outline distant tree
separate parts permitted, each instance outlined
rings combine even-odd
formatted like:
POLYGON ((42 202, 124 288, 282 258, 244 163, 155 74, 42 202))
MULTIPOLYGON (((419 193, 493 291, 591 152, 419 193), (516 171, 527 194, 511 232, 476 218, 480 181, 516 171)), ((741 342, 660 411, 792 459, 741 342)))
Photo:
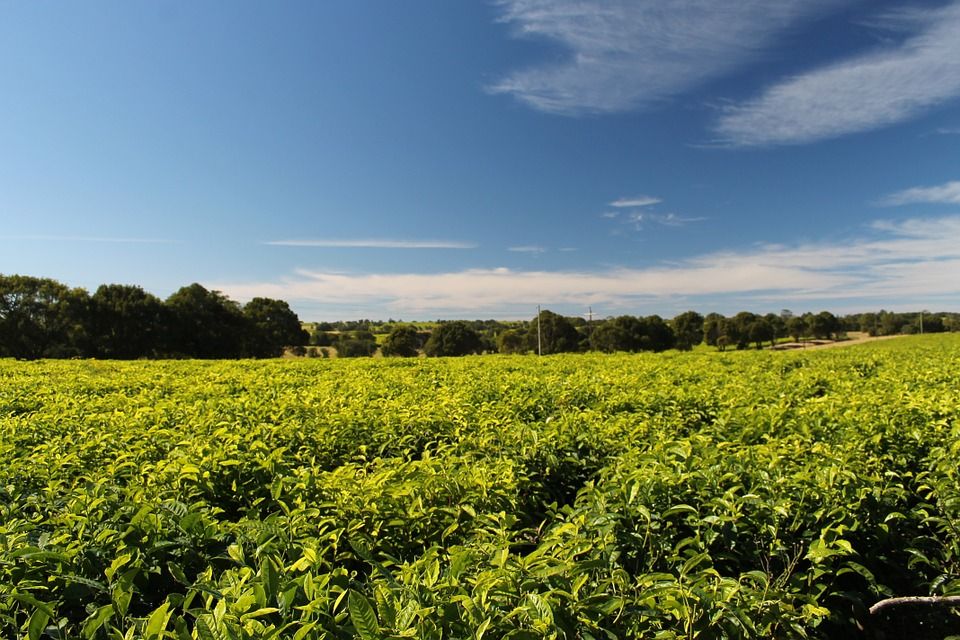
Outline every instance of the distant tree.
POLYGON ((369 357, 375 354, 378 348, 375 336, 370 332, 363 329, 351 332, 344 332, 340 334, 335 344, 338 357, 369 357))
POLYGON ((381 350, 384 356, 389 356, 412 357, 417 356, 422 345, 421 341, 421 337, 416 328, 410 325, 395 325, 386 338, 381 350))
POLYGON ((101 358, 130 359, 161 356, 167 352, 171 320, 167 309, 159 298, 134 285, 109 284, 100 286, 91 297, 91 310, 88 334, 94 355, 101 358))
POLYGON ((750 341, 750 337, 749 333, 751 324, 757 320, 759 316, 751 312, 744 311, 737 313, 732 319, 731 317, 725 326, 726 330, 725 333, 738 350, 748 348, 750 341))
POLYGON ((720 336, 724 334, 724 325, 727 319, 719 313, 710 313, 704 318, 703 329, 703 341, 710 346, 718 346, 717 341, 720 336))
POLYGON ((539 315, 539 324, 537 316, 528 324, 527 343, 527 349, 537 352, 538 346, 538 323, 539 325, 540 346, 544 355, 548 354, 577 351, 580 343, 580 336, 576 329, 569 319, 548 310, 542 310, 539 315))
POLYGON ((799 342, 802 337, 806 335, 807 329, 807 323, 802 316, 794 316, 789 319, 787 323, 787 332, 792 337, 795 342, 799 342))
POLYGON ((621 316, 607 320, 596 327, 590 337, 590 345, 592 349, 607 352, 624 351, 628 352, 645 351, 661 351, 671 348, 674 344, 674 334, 668 325, 658 316, 653 315, 645 318, 640 318, 632 316, 621 316))
POLYGON ((427 356, 459 356, 481 352, 482 344, 479 334, 464 321, 440 323, 432 332, 424 347, 427 356))
POLYGON ((256 357, 276 357, 282 355, 285 347, 302 346, 308 343, 309 334, 303 330, 297 314, 291 310, 287 302, 269 298, 255 297, 242 307, 243 314, 249 323, 249 333, 245 347, 247 354, 256 357))
POLYGON ((676 345, 679 350, 689 350, 703 341, 704 333, 704 317, 695 311, 691 310, 680 314, 674 318, 671 322, 674 333, 676 337, 676 345))
POLYGON ((787 336, 786 322, 782 316, 774 313, 769 313, 764 315, 764 320, 771 326, 771 335, 770 339, 771 347, 775 345, 777 339, 787 336))
POLYGON ((651 315, 642 319, 643 327, 643 336, 640 340, 641 350, 659 352, 675 347, 676 339, 673 329, 658 315, 651 315))
POLYGON ((866 333, 871 336, 879 335, 880 329, 879 319, 877 313, 861 313, 857 319, 858 330, 866 333))
POLYGON ((174 353, 195 358, 229 358, 242 356, 249 336, 249 324, 239 305, 217 291, 210 291, 195 282, 178 290, 166 300, 166 305, 173 315, 173 326, 171 346, 174 353))
POLYGON ((89 297, 86 291, 79 289, 71 289, 55 280, 17 275, 6 276, 0 275, 0 356, 30 359, 45 357, 64 357, 86 355, 86 328, 89 317, 89 297))
POLYGON ((808 319, 808 328, 810 332, 814 337, 828 339, 840 331, 840 325, 838 319, 828 311, 823 311, 808 319))
POLYGON ((774 330, 770 322, 765 318, 760 318, 756 319, 749 324, 747 328, 747 333, 750 341, 754 343, 757 349, 761 349, 764 341, 773 341, 774 337, 774 330))
POLYGON ((329 332, 321 330, 315 330, 310 337, 310 344, 317 346, 332 346, 334 342, 334 339, 329 332))
POLYGON ((590 339, 590 345, 592 349, 603 352, 610 353, 621 351, 630 352, 640 350, 639 338, 642 334, 642 324, 638 318, 631 316, 620 316, 605 320, 593 330, 590 339))
POLYGON ((513 354, 525 353, 527 350, 527 341, 525 333, 515 329, 508 329, 500 332, 497 337, 497 348, 500 353, 513 354))

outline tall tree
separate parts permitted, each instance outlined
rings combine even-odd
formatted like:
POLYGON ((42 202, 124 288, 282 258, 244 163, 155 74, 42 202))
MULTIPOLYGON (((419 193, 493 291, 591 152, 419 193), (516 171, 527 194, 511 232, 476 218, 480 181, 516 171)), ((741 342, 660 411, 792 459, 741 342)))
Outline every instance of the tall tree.
POLYGON ((0 356, 30 359, 45 357, 64 357, 85 355, 85 333, 89 315, 89 296, 83 289, 71 289, 55 280, 28 276, 13 275, 9 276, 0 275, 0 356))
POLYGON ((539 318, 535 317, 528 326, 527 341, 527 348, 536 352, 540 346, 542 354, 548 354, 577 351, 579 349, 580 335, 570 320, 565 317, 548 310, 541 310, 539 318), (539 345, 538 344, 538 326, 539 328, 539 345))
POLYGON ((91 308, 89 332, 90 343, 95 356, 103 358, 130 359, 161 356, 166 352, 170 323, 169 315, 161 300, 137 286, 112 284, 99 286, 91 298, 91 308))
POLYGON ((432 332, 424 347, 425 353, 429 356, 460 356, 480 352, 482 348, 480 335, 465 322, 461 321, 440 323, 432 332))
POLYGON ((199 358, 226 358, 242 356, 250 335, 250 326, 239 305, 218 291, 210 291, 195 282, 178 290, 167 299, 166 304, 173 315, 172 350, 176 354, 199 358))
POLYGON ((695 311, 691 310, 680 314, 674 318, 671 322, 674 333, 676 337, 676 345, 679 350, 689 350, 703 341, 704 333, 704 317, 695 311))
POLYGON ((421 337, 416 328, 409 325, 396 325, 387 336, 381 349, 384 356, 414 357, 418 355, 419 350, 422 346, 421 337))
POLYGON ((243 314, 250 323, 250 331, 245 348, 248 354, 257 357, 274 357, 282 355, 284 348, 305 345, 309 339, 309 334, 303 330, 297 314, 291 310, 287 302, 270 298, 256 297, 243 306, 243 314))

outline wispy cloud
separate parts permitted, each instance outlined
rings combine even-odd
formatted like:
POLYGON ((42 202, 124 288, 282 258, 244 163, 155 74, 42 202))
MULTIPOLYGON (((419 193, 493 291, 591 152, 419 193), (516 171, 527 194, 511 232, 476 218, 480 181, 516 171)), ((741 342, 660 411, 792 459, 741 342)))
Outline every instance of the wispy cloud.
POLYGON ((1 235, 0 239, 4 240, 27 241, 45 241, 79 243, 106 243, 129 244, 170 244, 175 242, 169 239, 155 238, 121 237, 97 236, 46 235, 1 235))
POLYGON ((521 253, 525 253, 540 254, 546 252, 546 250, 544 247, 536 245, 522 245, 520 246, 514 246, 508 247, 508 251, 521 253))
POLYGON ((387 239, 297 239, 295 240, 284 240, 270 241, 263 244, 273 246, 339 248, 422 249, 473 249, 478 246, 473 243, 455 241, 435 240, 409 240, 387 239))
POLYGON ((441 273, 401 273, 349 274, 302 270, 279 282, 241 283, 209 283, 237 300, 266 295, 304 304, 320 300, 330 304, 367 305, 387 314, 419 314, 430 318, 445 314, 481 314, 494 311, 524 310, 537 303, 579 308, 588 304, 609 310, 635 310, 639 305, 684 296, 691 302, 724 296, 740 308, 754 308, 763 302, 804 300, 858 302, 866 306, 886 305, 911 299, 946 300, 956 307, 960 302, 960 242, 960 216, 875 223, 860 239, 793 245, 764 245, 748 250, 709 253, 680 262, 641 269, 627 268, 598 271, 520 271, 508 269, 472 269, 441 273))
POLYGON ((939 135, 960 135, 960 127, 953 127, 955 128, 947 127, 942 127, 935 130, 935 133, 939 135))
POLYGON ((631 2, 611 2, 607 0, 501 0, 502 21, 515 27, 519 35, 548 38, 569 51, 569 57, 563 63, 542 65, 514 72, 488 88, 492 92, 509 94, 540 111, 569 115, 626 111, 659 102, 731 71, 753 59, 783 31, 803 18, 820 14, 833 7, 848 3, 852 0, 741 0, 737 2, 705 2, 701 0, 635 0, 631 2))
POLYGON ((913 34, 900 44, 847 59, 794 77, 770 86, 757 98, 727 108, 715 127, 720 143, 736 146, 762 146, 805 143, 878 128, 903 121, 960 96, 960 1, 936 10, 902 12, 885 17, 885 27, 896 26, 913 34))
POLYGON ((681 216, 674 213, 661 214, 641 211, 629 213, 628 219, 637 229, 642 228, 645 223, 651 223, 663 226, 674 227, 680 227, 692 223, 704 221, 706 217, 681 216))
POLYGON ((632 208, 643 207, 657 204, 663 201, 659 198, 643 195, 632 197, 620 198, 609 203, 609 206, 619 208, 632 208))
POLYGON ((915 187, 890 194, 882 198, 878 203, 884 206, 895 206, 924 203, 960 204, 960 181, 951 181, 941 185, 926 187, 915 187))

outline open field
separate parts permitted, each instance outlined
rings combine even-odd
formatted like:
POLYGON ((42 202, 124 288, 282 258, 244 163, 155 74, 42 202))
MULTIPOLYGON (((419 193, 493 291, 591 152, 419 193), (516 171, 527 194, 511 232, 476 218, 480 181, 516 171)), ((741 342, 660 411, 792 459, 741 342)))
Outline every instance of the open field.
POLYGON ((857 638, 865 627, 930 639, 960 632, 955 613, 894 609, 872 620, 866 608, 887 596, 960 594, 960 335, 912 337, 821 351, 694 353, 400 359, 116 362, 80 361, 0 362, 0 636, 38 638, 615 638, 857 638))

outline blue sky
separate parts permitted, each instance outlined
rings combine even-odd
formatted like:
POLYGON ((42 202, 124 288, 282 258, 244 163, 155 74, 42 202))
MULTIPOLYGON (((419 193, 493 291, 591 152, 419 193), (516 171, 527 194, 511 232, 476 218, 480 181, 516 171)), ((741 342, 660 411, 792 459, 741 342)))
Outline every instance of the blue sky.
POLYGON ((162 297, 195 280, 243 302, 256 294, 287 299, 304 319, 377 318, 530 317, 538 304, 571 315, 661 314, 668 317, 692 307, 703 312, 910 309, 960 310, 960 0, 920 2, 825 0, 660 1, 514 0, 475 2, 406 2, 0 3, 0 271, 50 277, 92 290, 100 283, 136 283, 162 297))

